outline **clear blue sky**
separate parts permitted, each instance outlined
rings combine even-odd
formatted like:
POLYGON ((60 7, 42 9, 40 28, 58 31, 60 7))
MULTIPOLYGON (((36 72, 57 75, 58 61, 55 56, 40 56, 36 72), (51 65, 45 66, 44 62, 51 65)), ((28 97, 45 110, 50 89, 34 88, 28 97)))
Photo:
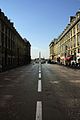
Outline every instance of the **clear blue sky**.
POLYGON ((5 14, 13 23, 14 21, 14 26, 15 26, 17 30, 24 39, 24 37, 26 38, 30 41, 31 45, 31 54, 32 58, 38 57, 39 51, 41 51, 42 57, 44 57, 48 58, 49 56, 49 45, 51 41, 53 38, 57 38, 64 29, 69 22, 69 17, 75 15, 77 11, 80 7, 80 0, 0 0, 0 7, 5 14))

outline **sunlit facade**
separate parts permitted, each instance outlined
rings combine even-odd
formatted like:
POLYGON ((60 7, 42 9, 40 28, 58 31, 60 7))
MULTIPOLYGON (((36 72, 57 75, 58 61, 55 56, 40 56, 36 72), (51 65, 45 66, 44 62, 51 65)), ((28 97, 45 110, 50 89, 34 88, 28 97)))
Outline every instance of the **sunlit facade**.
POLYGON ((12 22, 10 22, 10 21, 4 14, 1 10, 0 8, 0 71, 4 71, 6 70, 17 66, 26 64, 30 62, 30 57, 31 59, 30 53, 30 49, 31 45, 30 45, 29 41, 23 39, 20 35, 16 30, 14 27, 12 22))
POLYGON ((52 41, 49 46, 50 50, 50 59, 53 60, 54 58, 54 41, 52 41))
MULTIPOLYGON (((54 52, 52 53, 54 57, 53 56, 53 60, 57 61, 63 64, 71 64, 72 59, 73 60, 77 63, 80 63, 80 11, 78 11, 75 16, 71 16, 70 19, 70 24, 67 25, 67 26, 59 37, 58 37, 56 41, 54 39, 53 43, 54 43, 51 49, 51 46, 50 48, 50 52, 52 48, 54 52)), ((51 54, 50 55, 51 57, 51 54)))

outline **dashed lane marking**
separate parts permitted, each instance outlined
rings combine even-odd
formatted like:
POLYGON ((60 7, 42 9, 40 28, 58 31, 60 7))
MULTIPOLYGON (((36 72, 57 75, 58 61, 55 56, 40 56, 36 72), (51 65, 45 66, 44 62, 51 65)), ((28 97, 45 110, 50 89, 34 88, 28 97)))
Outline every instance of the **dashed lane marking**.
POLYGON ((37 101, 36 114, 36 120, 42 120, 42 102, 41 101, 37 101))
POLYGON ((41 77, 41 73, 39 73, 39 80, 41 77))
POLYGON ((41 70, 39 70, 39 73, 41 73, 41 70))
MULTIPOLYGON (((42 120, 42 102, 41 101, 37 101, 36 110, 36 120, 42 120)), ((41 63, 39 61, 39 74, 38 87, 38 92, 41 92, 42 90, 41 77, 41 63)))
POLYGON ((41 92, 42 90, 41 80, 38 80, 38 92, 41 92))

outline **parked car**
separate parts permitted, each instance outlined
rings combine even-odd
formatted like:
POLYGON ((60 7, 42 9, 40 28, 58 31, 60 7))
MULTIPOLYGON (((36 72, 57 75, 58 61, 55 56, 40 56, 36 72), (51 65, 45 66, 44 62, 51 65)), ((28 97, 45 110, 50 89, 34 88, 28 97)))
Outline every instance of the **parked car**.
POLYGON ((49 58, 48 63, 51 64, 55 64, 57 63, 53 60, 50 60, 49 58))
POLYGON ((46 60, 41 60, 41 64, 42 64, 46 63, 46 60))
POLYGON ((51 60, 51 64, 55 64, 57 63, 53 60, 51 60))

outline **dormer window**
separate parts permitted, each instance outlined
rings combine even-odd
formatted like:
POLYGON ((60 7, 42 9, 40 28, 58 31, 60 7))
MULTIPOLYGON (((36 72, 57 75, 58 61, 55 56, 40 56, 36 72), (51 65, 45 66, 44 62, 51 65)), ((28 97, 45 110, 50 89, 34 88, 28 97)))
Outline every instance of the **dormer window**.
POLYGON ((70 16, 70 23, 74 21, 75 21, 75 16, 70 16))
POLYGON ((78 10, 78 13, 77 11, 76 15, 79 19, 80 15, 80 10, 78 10))

